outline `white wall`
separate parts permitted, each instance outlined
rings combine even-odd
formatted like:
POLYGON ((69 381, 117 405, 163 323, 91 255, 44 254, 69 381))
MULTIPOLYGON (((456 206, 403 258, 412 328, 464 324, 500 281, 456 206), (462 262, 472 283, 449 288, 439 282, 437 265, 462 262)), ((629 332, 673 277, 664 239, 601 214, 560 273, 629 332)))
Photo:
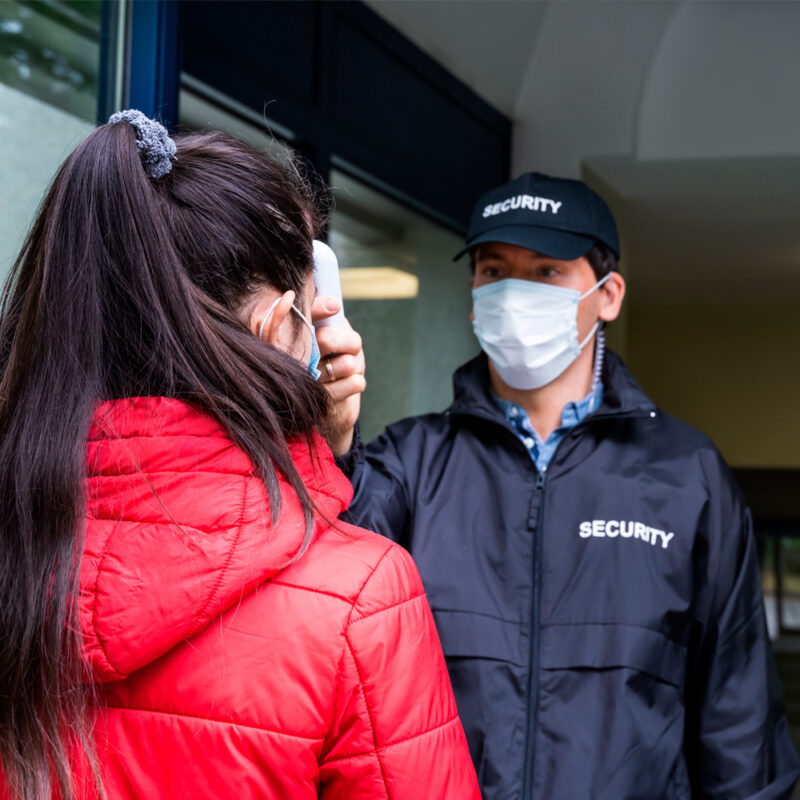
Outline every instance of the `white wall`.
POLYGON ((511 172, 515 175, 533 170, 569 177, 580 177, 582 159, 592 155, 628 155, 632 151, 639 100, 652 56, 677 5, 672 2, 610 2, 606 0, 583 2, 550 2, 528 64, 527 71, 516 105, 511 172))
POLYGON ((792 155, 800 153, 800 54, 800 2, 688 2, 679 7, 665 30, 649 72, 639 110, 634 155, 641 159, 713 158, 792 155))
POLYGON ((533 169, 571 177, 580 177, 582 160, 594 156, 624 155, 642 159, 718 158, 799 155, 800 147, 800 58, 796 55, 800 38, 800 2, 760 0, 621 2, 614 0, 587 2, 550 2, 542 21, 515 106, 512 169, 514 174, 533 169))

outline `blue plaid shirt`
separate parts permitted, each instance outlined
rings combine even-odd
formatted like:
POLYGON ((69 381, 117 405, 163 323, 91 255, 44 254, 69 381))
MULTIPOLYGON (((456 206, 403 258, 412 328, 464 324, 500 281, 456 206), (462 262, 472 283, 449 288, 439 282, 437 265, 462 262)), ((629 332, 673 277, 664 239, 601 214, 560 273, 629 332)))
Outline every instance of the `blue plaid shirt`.
POLYGON ((601 332, 598 336, 595 357, 593 388, 581 401, 567 403, 561 413, 561 424, 544 441, 531 424, 526 412, 521 406, 493 395, 494 401, 527 449, 539 473, 544 474, 555 451, 567 433, 587 416, 599 408, 603 399, 603 389, 600 374, 604 352, 604 338, 601 332))
POLYGON ((507 420, 527 449, 539 472, 544 474, 556 449, 568 431, 601 405, 603 393, 602 384, 600 384, 580 401, 568 403, 562 411, 561 424, 544 441, 531 424, 526 412, 522 407, 514 403, 494 396, 494 401, 503 412, 507 420))

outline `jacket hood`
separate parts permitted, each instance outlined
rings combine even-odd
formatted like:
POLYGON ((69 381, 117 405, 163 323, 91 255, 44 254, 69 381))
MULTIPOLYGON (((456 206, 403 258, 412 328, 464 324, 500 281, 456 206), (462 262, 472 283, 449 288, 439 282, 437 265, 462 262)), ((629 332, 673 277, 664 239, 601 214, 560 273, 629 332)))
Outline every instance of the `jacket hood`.
MULTIPOLYGON (((656 407, 638 384, 619 356, 606 348, 602 372, 603 394, 603 402, 599 409, 594 413, 598 415, 635 414, 650 412, 656 407)), ((504 416, 492 399, 490 387, 490 376, 487 357, 484 353, 480 354, 459 368, 453 376, 454 401, 450 407, 450 413, 478 414, 485 417, 496 418, 501 424, 505 424, 504 416)))
MULTIPOLYGON (((248 457, 233 444, 220 424, 212 416, 180 401, 166 398, 133 398, 100 405, 89 433, 86 493, 86 527, 81 565, 79 608, 85 656, 97 681, 117 681, 157 659, 182 641, 198 633, 247 594, 269 580, 298 554, 305 534, 305 521, 298 498, 285 480, 279 475, 282 504, 278 521, 272 526, 267 494, 248 457)), ((303 441, 289 442, 292 459, 317 508, 314 536, 327 529, 353 498, 350 483, 336 467, 326 443, 315 434, 313 450, 303 441)))

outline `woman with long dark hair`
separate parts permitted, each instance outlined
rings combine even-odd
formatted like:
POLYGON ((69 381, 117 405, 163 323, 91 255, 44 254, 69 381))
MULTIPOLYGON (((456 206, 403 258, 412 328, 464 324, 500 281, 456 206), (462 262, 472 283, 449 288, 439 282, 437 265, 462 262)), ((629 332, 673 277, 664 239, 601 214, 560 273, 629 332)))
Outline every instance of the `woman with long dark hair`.
POLYGON ((387 540, 336 521, 352 492, 316 430, 328 412, 328 394, 314 379, 314 334, 309 322, 312 295, 312 242, 321 222, 301 175, 223 133, 197 134, 170 139, 162 127, 137 112, 121 112, 83 141, 61 167, 26 240, 5 290, 0 335, 0 795, 17 799, 72 798, 467 798, 479 796, 429 609, 410 556, 387 540))

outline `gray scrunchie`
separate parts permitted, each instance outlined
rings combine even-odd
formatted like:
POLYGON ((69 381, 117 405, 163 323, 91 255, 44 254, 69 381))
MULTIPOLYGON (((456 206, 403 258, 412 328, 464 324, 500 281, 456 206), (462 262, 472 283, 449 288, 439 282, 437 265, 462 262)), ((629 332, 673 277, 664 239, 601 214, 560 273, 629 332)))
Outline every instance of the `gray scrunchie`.
POLYGON ((172 166, 171 160, 176 156, 176 144, 170 137, 164 126, 137 110, 130 109, 114 113, 108 120, 108 124, 126 121, 134 127, 136 132, 136 143, 147 174, 155 180, 171 172, 172 166))

